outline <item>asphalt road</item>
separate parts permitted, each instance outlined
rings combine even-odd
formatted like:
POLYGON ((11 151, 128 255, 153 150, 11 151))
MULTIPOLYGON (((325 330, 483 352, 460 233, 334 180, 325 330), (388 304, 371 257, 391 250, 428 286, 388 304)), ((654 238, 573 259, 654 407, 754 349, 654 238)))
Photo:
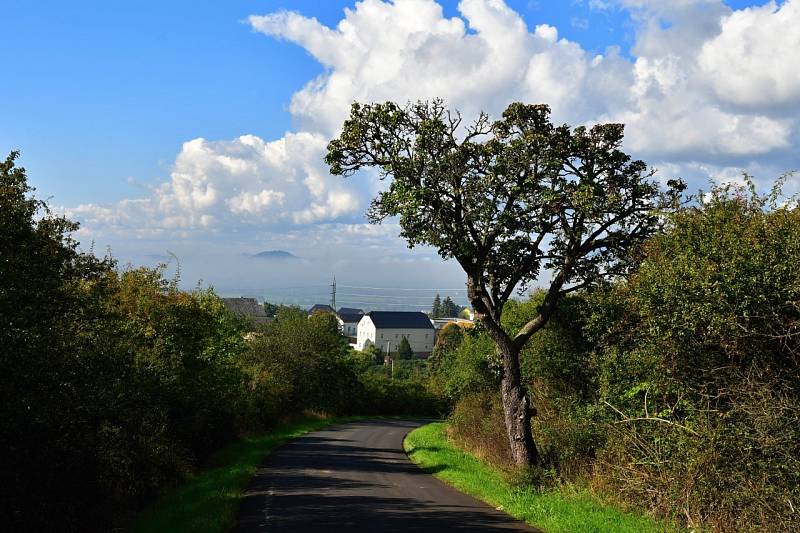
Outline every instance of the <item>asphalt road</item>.
POLYGON ((259 469, 245 495, 234 531, 242 533, 265 532, 335 532, 339 531, 412 532, 439 532, 536 531, 524 524, 450 487, 422 471, 408 459, 402 448, 403 437, 424 421, 369 420, 333 426, 308 434, 276 450, 259 469))

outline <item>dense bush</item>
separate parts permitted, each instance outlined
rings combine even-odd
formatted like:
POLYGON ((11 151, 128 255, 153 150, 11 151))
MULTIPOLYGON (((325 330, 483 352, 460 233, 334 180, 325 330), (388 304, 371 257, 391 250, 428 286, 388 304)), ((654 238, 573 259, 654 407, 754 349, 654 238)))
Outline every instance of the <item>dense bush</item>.
POLYGON ((258 402, 258 413, 268 421, 288 412, 298 412, 307 409, 337 414, 347 414, 352 411, 353 399, 359 397, 360 385, 353 367, 349 363, 347 342, 338 332, 336 320, 331 314, 318 313, 308 317, 303 311, 285 308, 279 311, 275 321, 266 326, 249 344, 243 357, 242 364, 249 376, 248 385, 253 399, 258 402))
POLYGON ((359 379, 364 388, 360 412, 364 414, 386 415, 433 416, 440 416, 446 412, 446 404, 442 401, 441 397, 431 390, 426 380, 414 377, 404 379, 398 378, 392 379, 386 372, 368 372, 361 375, 359 379))
POLYGON ((501 399, 496 389, 488 389, 468 392, 458 399, 449 418, 451 435, 461 445, 468 449, 477 456, 502 470, 508 470, 513 463, 509 447, 501 399))
POLYGON ((165 279, 163 268, 118 270, 114 262, 81 252, 69 235, 78 225, 50 214, 45 204, 33 198, 23 169, 15 167, 16 153, 0 164, 0 414, 0 522, 10 531, 103 531, 121 526, 166 485, 178 482, 207 458, 211 452, 245 432, 260 431, 284 418, 308 410, 339 414, 371 413, 380 414, 434 413, 441 408, 424 383, 424 376, 411 370, 400 380, 364 373, 375 361, 375 353, 360 357, 350 351, 330 314, 307 315, 290 307, 280 307, 275 321, 245 338, 246 324, 229 313, 211 290, 198 288, 189 292, 178 289, 178 279, 165 279))
MULTIPOLYGON (((533 424, 546 466, 566 481, 582 477, 607 494, 615 494, 628 504, 718 531, 760 530, 789 531, 800 529, 800 336, 800 210, 791 202, 780 203, 777 192, 763 198, 747 188, 720 187, 705 195, 703 202, 683 209, 672 219, 667 232, 652 239, 643 250, 641 267, 634 275, 605 290, 579 294, 564 301, 547 327, 532 338, 521 357, 524 378, 536 409, 533 424)), ((510 467, 506 442, 496 436, 504 428, 496 390, 491 344, 478 332, 452 342, 434 354, 435 381, 456 404, 451 419, 455 438, 502 468, 510 467)), ((503 326, 512 332, 534 314, 542 296, 535 294, 529 301, 510 303, 503 315, 503 326)))
POLYGON ((0 304, 3 319, 0 366, 3 378, 0 394, 2 452, 0 459, 2 502, 0 521, 13 530, 68 530, 105 529, 124 521, 128 513, 151 498, 160 486, 178 480, 212 450, 236 436, 242 372, 230 364, 244 346, 233 319, 210 291, 182 292, 158 270, 141 269, 118 272, 111 260, 100 260, 79 252, 68 234, 77 227, 69 221, 49 215, 44 204, 30 197, 23 170, 13 166, 13 156, 0 169, 2 261, 0 304))
POLYGON ((763 529, 796 531, 800 525, 796 502, 800 501, 800 338, 797 334, 800 316, 800 213, 792 203, 779 205, 777 192, 763 198, 747 188, 728 187, 712 189, 701 204, 676 215, 671 231, 649 243, 639 272, 600 301, 590 330, 598 342, 599 383, 602 402, 615 411, 615 422, 602 457, 604 480, 614 488, 664 513, 678 512, 693 523, 710 525, 721 530, 763 529))

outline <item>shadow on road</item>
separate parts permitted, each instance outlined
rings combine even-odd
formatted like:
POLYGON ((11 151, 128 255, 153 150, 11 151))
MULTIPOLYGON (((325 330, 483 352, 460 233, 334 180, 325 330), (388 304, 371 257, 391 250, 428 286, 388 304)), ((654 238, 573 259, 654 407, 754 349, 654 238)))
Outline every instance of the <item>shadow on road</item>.
POLYGON ((374 420, 348 424, 326 429, 296 440, 275 452, 259 470, 243 500, 235 532, 272 531, 300 532, 305 531, 438 531, 490 531, 495 530, 534 531, 523 524, 460 493, 436 480, 409 461, 402 449, 402 439, 409 430, 424 423, 419 421, 374 420))

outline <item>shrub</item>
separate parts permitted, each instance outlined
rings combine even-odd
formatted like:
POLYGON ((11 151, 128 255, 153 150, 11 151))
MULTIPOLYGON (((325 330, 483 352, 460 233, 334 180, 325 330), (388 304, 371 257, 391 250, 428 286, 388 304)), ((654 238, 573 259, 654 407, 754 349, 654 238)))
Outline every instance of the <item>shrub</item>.
POLYGON ((699 205, 684 210, 674 218, 672 230, 648 243, 640 272, 606 296, 599 297, 590 330, 600 344, 597 361, 601 399, 613 421, 608 426, 608 444, 601 457, 603 483, 665 515, 679 511, 692 524, 709 525, 718 530, 798 530, 800 519, 795 506, 800 497, 800 426, 797 421, 800 398, 800 338, 797 334, 800 303, 800 211, 793 203, 778 205, 777 189, 769 196, 758 196, 752 188, 730 186, 714 188, 699 205))
POLYGON ((486 389, 465 394, 456 404, 450 417, 450 428, 451 434, 461 446, 465 447, 479 457, 502 469, 509 469, 513 463, 510 453, 501 400, 497 391, 486 389))
POLYGON ((409 342, 405 336, 399 342, 396 354, 397 359, 401 360, 405 360, 412 359, 414 355, 409 342))
POLYGON ((418 416, 422 415, 439 416, 445 412, 445 406, 440 396, 431 391, 423 380, 415 379, 393 379, 384 372, 367 372, 358 377, 364 389, 360 411, 365 414, 418 416))

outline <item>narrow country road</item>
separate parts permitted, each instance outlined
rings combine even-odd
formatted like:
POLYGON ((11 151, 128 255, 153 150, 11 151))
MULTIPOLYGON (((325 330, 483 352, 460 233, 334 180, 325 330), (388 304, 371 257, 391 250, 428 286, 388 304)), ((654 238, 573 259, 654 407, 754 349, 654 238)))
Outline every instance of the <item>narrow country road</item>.
POLYGON ((422 471, 408 459, 402 448, 403 437, 412 429, 421 425, 424 421, 367 420, 334 426, 308 434, 276 450, 259 469, 245 496, 234 531, 245 533, 263 532, 362 531, 389 532, 400 531, 423 532, 471 531, 476 532, 499 531, 531 531, 535 530, 480 502, 457 491, 422 471))

